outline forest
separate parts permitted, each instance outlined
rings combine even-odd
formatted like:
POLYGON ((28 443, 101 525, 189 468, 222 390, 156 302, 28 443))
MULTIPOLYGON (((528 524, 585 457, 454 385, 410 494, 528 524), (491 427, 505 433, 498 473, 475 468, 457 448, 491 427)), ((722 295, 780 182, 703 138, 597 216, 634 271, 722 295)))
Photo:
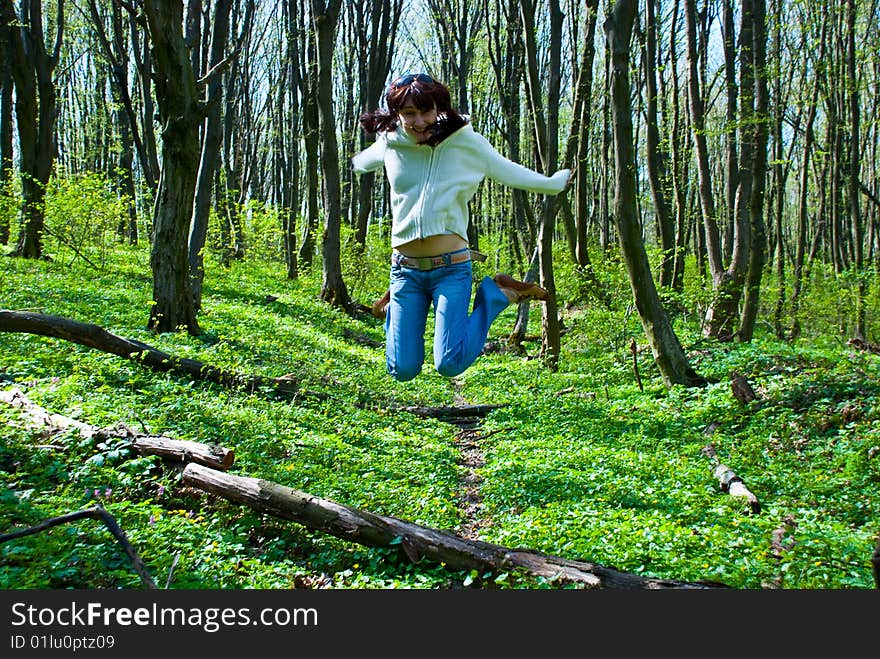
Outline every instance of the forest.
POLYGON ((0 0, 0 302, 0 588, 9 589, 118 588, 504 589, 603 588, 867 589, 880 587, 880 284, 880 2, 871 1, 591 0, 79 0, 0 0), (394 382, 385 371, 383 327, 369 307, 388 287, 390 188, 381 173, 355 176, 350 158, 371 143, 357 119, 383 104, 390 80, 420 70, 450 85, 455 105, 504 156, 543 173, 573 169, 571 187, 554 197, 513 191, 487 179, 470 205, 469 246, 487 255, 473 276, 509 272, 551 291, 547 303, 512 305, 497 320, 477 362, 462 375, 445 379, 429 366, 413 382, 394 382))

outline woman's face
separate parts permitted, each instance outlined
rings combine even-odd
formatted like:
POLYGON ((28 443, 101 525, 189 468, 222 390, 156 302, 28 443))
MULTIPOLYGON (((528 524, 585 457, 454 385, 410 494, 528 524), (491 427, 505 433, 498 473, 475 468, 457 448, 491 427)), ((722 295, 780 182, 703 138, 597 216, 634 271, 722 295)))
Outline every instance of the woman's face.
POLYGON ((407 99, 406 103, 399 109, 398 114, 400 122, 406 133, 416 141, 420 143, 425 141, 431 137, 431 128, 436 121, 438 115, 436 106, 428 110, 422 110, 416 107, 412 99, 407 99))

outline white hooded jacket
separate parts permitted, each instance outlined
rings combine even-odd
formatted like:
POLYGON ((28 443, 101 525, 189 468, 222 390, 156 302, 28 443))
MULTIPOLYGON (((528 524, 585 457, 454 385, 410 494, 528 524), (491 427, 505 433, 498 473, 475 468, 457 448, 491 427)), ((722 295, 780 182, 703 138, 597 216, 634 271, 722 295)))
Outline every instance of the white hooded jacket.
POLYGON ((454 233, 466 239, 468 223, 468 206, 483 178, 488 177, 507 186, 537 193, 557 194, 566 187, 571 170, 563 169, 548 177, 509 160, 496 151, 486 138, 474 131, 470 124, 466 124, 435 146, 419 144, 402 129, 378 133, 375 143, 352 158, 354 170, 359 173, 375 171, 384 165, 390 186, 393 222, 391 246, 396 247, 410 241, 435 235, 454 233))

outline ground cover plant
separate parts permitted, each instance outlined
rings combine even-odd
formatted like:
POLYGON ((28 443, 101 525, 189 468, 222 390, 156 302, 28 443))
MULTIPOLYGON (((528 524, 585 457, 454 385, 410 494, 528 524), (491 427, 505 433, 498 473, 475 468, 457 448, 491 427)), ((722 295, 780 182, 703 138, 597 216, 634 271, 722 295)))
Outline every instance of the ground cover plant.
MULTIPOLYGON (((219 367, 273 377, 289 374, 324 397, 280 400, 265 391, 243 392, 152 370, 131 361, 61 340, 16 333, 0 333, 0 389, 19 389, 48 411, 101 427, 124 423, 146 432, 234 448, 233 474, 258 477, 361 509, 457 532, 467 525, 478 539, 596 563, 646 577, 717 582, 736 588, 872 589, 872 555, 880 528, 880 356, 849 345, 837 327, 841 295, 816 271, 804 337, 780 342, 760 322, 755 340, 748 344, 710 342, 699 337, 699 289, 692 293, 689 312, 676 315, 676 329, 695 368, 711 382, 706 388, 665 388, 647 350, 636 351, 636 379, 630 344, 645 344, 637 318, 628 307, 626 274, 612 256, 596 266, 614 301, 607 308, 592 298, 581 275, 560 256, 557 284, 565 329, 559 371, 547 371, 538 359, 539 343, 527 340, 523 354, 490 349, 470 370, 450 381, 429 367, 414 381, 398 384, 385 375, 381 324, 370 316, 351 317, 319 301, 320 271, 287 280, 282 266, 265 258, 234 262, 228 269, 209 262, 200 321, 204 335, 156 334, 145 330, 150 298, 148 247, 114 247, 87 261, 55 244, 62 257, 49 261, 0 258, 0 308, 53 314, 99 325, 110 332, 219 367), (440 406, 461 403, 502 405, 483 420, 475 440, 482 462, 467 465, 456 439, 458 427, 398 410, 402 406, 440 406), (721 491, 704 448, 710 443, 762 502, 759 514, 721 491), (733 373, 746 377, 757 396, 743 404, 730 391, 733 373), (479 506, 463 506, 464 479, 471 471, 479 480, 479 506)), ((398 548, 366 548, 212 497, 180 483, 180 470, 156 457, 137 457, 121 443, 84 441, 75 431, 46 435, 10 406, 0 404, 0 534, 99 503, 116 518, 161 588, 559 588, 561 584, 515 572, 458 571, 424 561, 413 563, 398 548)), ((91 519, 0 544, 0 588, 141 588, 137 574, 105 528, 91 519)), ((376 239, 367 257, 347 266, 354 298, 367 302, 383 290, 385 272, 382 242, 376 239)), ((513 324, 514 309, 507 309, 493 328, 489 344, 501 345, 513 324)), ((490 244, 491 259, 477 273, 502 265, 490 244)), ((538 309, 532 309, 531 332, 540 327, 538 309)))

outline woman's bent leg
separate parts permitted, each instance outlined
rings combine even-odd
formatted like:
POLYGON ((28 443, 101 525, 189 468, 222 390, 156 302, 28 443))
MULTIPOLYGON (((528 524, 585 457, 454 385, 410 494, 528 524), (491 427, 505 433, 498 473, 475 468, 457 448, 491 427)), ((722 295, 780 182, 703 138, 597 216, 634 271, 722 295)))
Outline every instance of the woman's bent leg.
POLYGON ((435 315, 434 360, 436 369, 444 376, 451 377, 459 374, 468 368, 482 352, 491 324, 502 310, 508 306, 509 300, 490 277, 485 277, 477 287, 472 314, 468 315, 472 281, 472 264, 468 262, 447 268, 448 272, 436 286, 434 295, 435 315))

